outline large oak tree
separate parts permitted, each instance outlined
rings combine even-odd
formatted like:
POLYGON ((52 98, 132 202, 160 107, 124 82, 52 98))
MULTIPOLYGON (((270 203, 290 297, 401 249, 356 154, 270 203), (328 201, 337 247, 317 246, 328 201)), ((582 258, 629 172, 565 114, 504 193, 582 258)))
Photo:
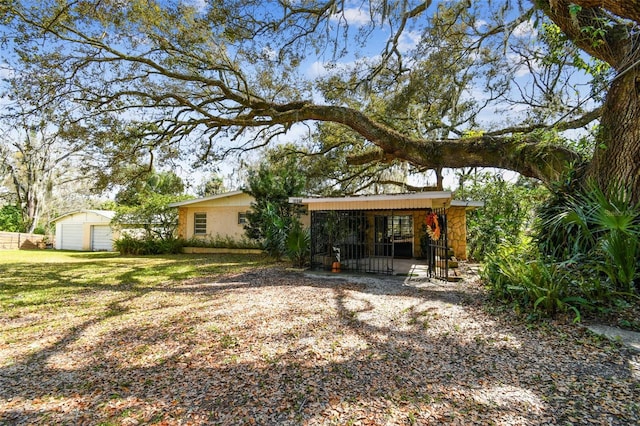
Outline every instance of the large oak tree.
POLYGON ((299 123, 330 122, 345 126, 365 141, 352 153, 352 164, 399 160, 424 168, 499 167, 550 183, 572 170, 578 179, 595 178, 603 187, 620 180, 633 190, 633 198, 640 201, 640 157, 639 42, 640 4, 637 0, 455 1, 388 1, 351 4, 341 0, 233 0, 202 3, 146 0, 54 0, 33 1, 9 1, 3 9, 5 45, 15 49, 5 60, 14 70, 13 85, 32 105, 64 107, 81 122, 100 120, 100 124, 130 122, 117 129, 136 129, 129 135, 114 137, 112 152, 127 152, 136 148, 173 155, 187 151, 205 162, 215 161, 227 154, 261 146, 299 123), (559 133, 600 122, 595 147, 586 155, 563 143, 559 133), (307 71, 313 62, 326 64, 324 73, 313 76, 307 71), (490 113, 502 120, 486 119, 490 113))

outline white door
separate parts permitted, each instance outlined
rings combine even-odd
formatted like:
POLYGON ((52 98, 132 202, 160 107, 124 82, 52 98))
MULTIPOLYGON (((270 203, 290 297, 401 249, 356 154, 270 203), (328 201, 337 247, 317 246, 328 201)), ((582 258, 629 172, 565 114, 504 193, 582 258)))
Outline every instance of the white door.
POLYGON ((70 223, 68 224, 61 224, 61 239, 60 248, 64 250, 77 250, 79 251, 83 249, 83 224, 70 223))
POLYGON ((110 225, 93 225, 91 228, 91 251, 113 251, 112 231, 110 225))

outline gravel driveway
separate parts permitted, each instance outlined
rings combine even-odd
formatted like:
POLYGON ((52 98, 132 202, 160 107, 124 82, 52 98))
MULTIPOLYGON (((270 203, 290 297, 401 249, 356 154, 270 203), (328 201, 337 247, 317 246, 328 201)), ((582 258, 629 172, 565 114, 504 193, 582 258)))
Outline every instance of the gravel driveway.
MULTIPOLYGON (((67 335, 50 339, 58 343, 0 367, 0 424, 209 424, 320 425, 488 424, 505 425, 573 424, 620 425, 640 424, 640 385, 636 355, 614 343, 598 337, 579 326, 550 322, 531 324, 486 302, 484 290, 476 280, 448 283, 411 282, 401 277, 355 277, 292 272, 282 268, 263 268, 241 274, 172 284, 113 302, 113 316, 101 320, 68 318, 76 324, 67 335)), ((113 297, 108 292, 94 297, 113 297)))

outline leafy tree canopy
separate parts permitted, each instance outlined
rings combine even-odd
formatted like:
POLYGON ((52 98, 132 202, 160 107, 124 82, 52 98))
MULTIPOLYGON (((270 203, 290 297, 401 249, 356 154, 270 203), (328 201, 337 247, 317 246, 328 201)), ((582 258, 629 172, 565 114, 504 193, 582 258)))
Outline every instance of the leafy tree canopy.
POLYGON ((178 224, 178 214, 176 208, 168 207, 170 203, 190 198, 184 194, 184 185, 181 178, 172 172, 153 172, 144 179, 133 182, 116 195, 116 215, 111 222, 123 228, 143 229, 147 237, 167 240, 174 237, 178 224))
POLYGON ((115 195, 115 199, 116 203, 128 206, 137 206, 145 203, 145 199, 154 194, 162 195, 170 197, 181 196, 184 192, 184 184, 181 178, 171 171, 165 172, 156 172, 152 172, 142 176, 130 183, 115 195))
POLYGON ((97 162, 93 155, 96 151, 85 143, 86 130, 81 126, 70 124, 64 127, 51 125, 50 121, 56 119, 57 115, 44 111, 37 117, 0 117, 0 186, 5 188, 4 198, 19 207, 20 219, 25 230, 31 233, 40 223, 52 218, 46 213, 66 211, 76 206, 71 197, 61 197, 72 190, 75 194, 88 194, 97 174, 97 162))
POLYGON ((197 188, 196 192, 199 197, 205 197, 223 193, 226 191, 223 178, 217 174, 211 174, 206 179, 205 177, 197 188))
POLYGON ((636 95, 640 11, 635 0, 445 1, 369 2, 354 4, 340 0, 296 2, 243 0, 197 2, 139 0, 15 1, 3 5, 3 41, 15 51, 8 64, 15 72, 10 80, 15 100, 28 99, 35 107, 54 106, 82 123, 115 137, 99 139, 99 148, 110 157, 137 161, 186 155, 198 162, 214 162, 227 155, 260 147, 301 123, 332 122, 358 135, 360 147, 350 137, 335 143, 335 149, 355 147, 348 161, 355 165, 402 161, 427 169, 493 166, 513 170, 549 184, 571 168, 605 186, 620 180, 640 189, 639 161, 640 143, 636 137, 640 124, 640 104, 636 95), (575 150, 544 137, 547 131, 561 132, 594 124, 601 122, 594 150, 586 160, 575 150))
POLYGON ((25 231, 21 215, 21 211, 18 206, 8 205, 4 205, 0 210, 0 231, 13 232, 23 232, 25 231))

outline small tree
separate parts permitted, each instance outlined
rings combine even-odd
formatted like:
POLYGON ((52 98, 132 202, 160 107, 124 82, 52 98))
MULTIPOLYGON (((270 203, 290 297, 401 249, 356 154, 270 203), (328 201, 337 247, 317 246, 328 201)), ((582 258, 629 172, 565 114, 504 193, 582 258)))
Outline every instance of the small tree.
POLYGON ((200 197, 206 197, 214 195, 223 193, 226 191, 223 179, 218 175, 214 173, 208 177, 202 180, 196 189, 196 194, 200 197))
POLYGON ((123 228, 129 228, 144 229, 147 238, 158 238, 161 240, 168 240, 175 237, 178 224, 178 214, 176 209, 168 206, 169 204, 187 198, 183 196, 168 195, 153 193, 149 193, 142 198, 140 204, 131 206, 118 206, 116 209, 116 214, 113 219, 113 223, 118 225, 123 228))
POLYGON ((180 177, 171 172, 162 172, 149 174, 144 180, 133 182, 117 194, 115 199, 121 203, 116 208, 116 214, 112 222, 123 228, 131 228, 144 229, 147 239, 159 239, 165 241, 175 238, 178 222, 178 214, 175 208, 169 207, 170 203, 188 198, 183 194, 184 186, 180 177))
POLYGON ((528 179, 520 179, 515 183, 504 180, 502 176, 484 173, 468 178, 471 182, 467 185, 462 185, 455 195, 459 198, 483 201, 485 203, 483 208, 470 212, 468 216, 468 254, 473 258, 481 260, 488 254, 495 252, 502 243, 516 243, 526 229, 533 221, 536 205, 541 202, 546 193, 544 187, 528 179))
POLYGON ((271 256, 279 258, 286 253, 286 243, 287 237, 294 224, 299 221, 299 207, 289 202, 289 197, 301 196, 305 183, 305 178, 293 158, 279 164, 274 158, 272 160, 261 164, 258 169, 249 172, 248 185, 243 190, 254 197, 255 201, 251 205, 253 211, 247 214, 248 223, 245 227, 246 234, 250 239, 261 241, 265 249, 271 256))

